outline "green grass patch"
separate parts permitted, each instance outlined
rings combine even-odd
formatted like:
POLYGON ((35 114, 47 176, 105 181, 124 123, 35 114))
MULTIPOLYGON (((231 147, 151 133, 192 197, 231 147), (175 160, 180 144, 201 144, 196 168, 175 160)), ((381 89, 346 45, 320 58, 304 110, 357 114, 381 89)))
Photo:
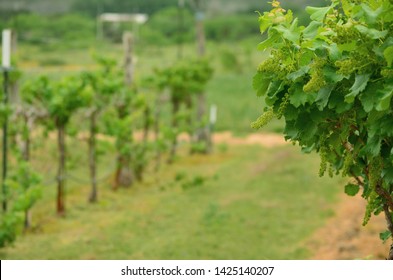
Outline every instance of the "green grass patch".
MULTIPOLYGON (((90 185, 70 181, 67 186, 67 218, 57 218, 54 213, 55 185, 48 185, 43 198, 34 210, 35 229, 19 237, 14 246, 0 250, 0 259, 303 259, 308 257, 309 253, 304 246, 306 239, 330 216, 339 186, 339 180, 317 177, 318 158, 313 155, 301 155, 297 148, 288 145, 277 149, 267 149, 256 146, 231 147, 224 153, 218 152, 210 156, 195 155, 186 157, 182 154, 172 166, 166 166, 157 174, 150 172, 144 182, 129 189, 122 189, 116 192, 110 191, 110 179, 100 183, 99 203, 92 205, 86 203, 90 185)), ((101 175, 114 157, 109 156, 100 162, 101 175)), ((79 176, 87 176, 87 165, 72 172, 79 176)), ((80 162, 84 162, 84 152, 80 151, 80 162)))

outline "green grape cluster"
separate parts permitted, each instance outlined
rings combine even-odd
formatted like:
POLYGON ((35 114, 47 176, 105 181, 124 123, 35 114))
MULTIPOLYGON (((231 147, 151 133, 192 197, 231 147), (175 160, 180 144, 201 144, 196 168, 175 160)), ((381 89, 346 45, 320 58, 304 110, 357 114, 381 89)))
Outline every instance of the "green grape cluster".
POLYGON ((290 101, 289 99, 289 95, 290 94, 286 93, 283 98, 278 110, 276 117, 279 119, 281 119, 284 113, 286 108, 288 105, 290 101))
POLYGON ((334 176, 334 170, 335 172, 333 165, 331 164, 330 163, 328 173, 330 178, 333 178, 334 176))
POLYGON ((350 170, 350 168, 353 163, 353 156, 351 152, 347 151, 345 155, 342 171, 342 176, 344 177, 348 175, 350 170))
POLYGON ((342 44, 349 43, 354 40, 357 40, 359 37, 359 32, 354 26, 354 22, 350 19, 347 23, 343 24, 338 24, 335 26, 336 34, 337 32, 336 40, 335 40, 337 44, 342 44))
POLYGON ((392 79, 393 77, 393 69, 389 69, 385 68, 381 70, 381 76, 388 79, 392 79))
POLYGON ((286 65, 288 64, 282 62, 286 59, 286 56, 282 51, 272 50, 270 57, 258 65, 257 71, 260 72, 273 74, 280 78, 282 78, 286 76, 289 72, 293 70, 290 65, 286 65))
POLYGON ((309 83, 305 84, 303 88, 304 92, 317 92, 323 87, 327 84, 326 83, 323 73, 323 68, 326 63, 326 60, 320 58, 316 58, 313 63, 312 62, 310 73, 311 71, 311 79, 307 82, 309 83))
POLYGON ((368 204, 367 204, 365 213, 363 221, 363 226, 367 225, 370 219, 372 214, 377 207, 379 206, 378 195, 375 191, 374 192, 373 190, 368 199, 368 204))
POLYGON ((274 117, 274 114, 273 109, 269 109, 268 111, 264 112, 261 116, 257 118, 257 120, 251 123, 251 127, 255 129, 258 129, 264 126, 270 122, 274 117))
POLYGON ((259 65, 257 69, 258 72, 272 73, 276 73, 281 71, 281 69, 279 63, 277 63, 275 58, 274 57, 270 57, 261 63, 259 65))
POLYGON ((371 189, 375 189, 375 188, 381 179, 382 167, 382 161, 380 157, 379 157, 372 159, 369 165, 368 175, 369 183, 371 189))
POLYGON ((323 177, 327 169, 327 157, 328 153, 326 149, 327 148, 321 148, 320 152, 319 152, 321 160, 320 164, 319 175, 321 177, 323 177))
POLYGON ((357 52, 353 52, 350 57, 345 59, 336 61, 335 65, 338 69, 337 73, 341 74, 345 76, 351 75, 352 73, 356 73, 361 74, 365 73, 374 72, 373 71, 375 67, 375 61, 377 61, 377 59, 371 55, 371 53, 366 54, 368 55, 363 55, 357 52))

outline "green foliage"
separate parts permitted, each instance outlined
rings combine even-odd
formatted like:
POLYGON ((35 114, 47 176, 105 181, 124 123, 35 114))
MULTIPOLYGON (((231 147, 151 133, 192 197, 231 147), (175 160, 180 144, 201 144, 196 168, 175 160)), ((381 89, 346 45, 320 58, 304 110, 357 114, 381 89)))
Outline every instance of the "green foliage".
POLYGON ((99 111, 103 109, 111 103, 111 101, 117 93, 121 91, 124 83, 122 73, 116 67, 116 61, 112 59, 107 57, 103 57, 95 55, 94 59, 98 65, 98 69, 93 71, 86 71, 82 73, 81 78, 85 87, 85 89, 91 97, 88 105, 93 109, 99 111))
POLYGON ((12 212, 10 212, 0 216, 0 248, 1 248, 13 243, 15 241, 18 231, 18 225, 21 221, 21 217, 12 212))
POLYGON ((192 42, 195 37, 194 30, 193 25, 194 27, 194 17, 188 9, 183 9, 182 14, 182 23, 180 23, 179 12, 178 8, 174 7, 170 7, 161 10, 151 16, 145 25, 141 27, 141 39, 146 43, 154 45, 164 45, 181 43, 192 42))
POLYGON ((240 40, 258 34, 258 30, 255 26, 255 14, 242 14, 240 15, 229 15, 213 17, 206 20, 205 25, 205 30, 207 39, 219 42, 226 41, 232 42, 236 40, 240 40))
POLYGON ((299 144, 304 151, 317 151, 321 156, 320 176, 330 167, 330 174, 341 172, 356 179, 357 185, 350 184, 345 187, 345 192, 350 195, 355 195, 359 189, 359 185, 363 187, 363 196, 368 202, 364 223, 365 225, 372 214, 380 214, 383 205, 392 201, 393 189, 393 179, 390 175, 393 169, 393 121, 393 113, 391 101, 393 93, 392 60, 393 28, 391 12, 393 8, 392 2, 387 0, 373 0, 365 1, 359 5, 359 1, 350 0, 334 1, 327 7, 307 7, 306 11, 310 14, 311 22, 307 27, 299 26, 291 11, 285 11, 277 0, 272 2, 273 9, 260 15, 259 20, 261 33, 267 33, 267 39, 258 45, 260 50, 272 50, 268 59, 259 65, 253 84, 258 96, 264 96, 268 109, 252 126, 258 128, 274 116, 285 118, 285 138, 299 144))
POLYGON ((27 103, 36 105, 43 108, 47 111, 53 122, 57 126, 64 126, 69 122, 70 118, 75 111, 89 103, 91 97, 91 93, 85 90, 83 82, 77 77, 71 76, 65 77, 59 81, 50 81, 48 77, 42 76, 35 80, 29 81, 24 85, 22 92, 22 97, 27 103))
POLYGON ((236 54, 228 49, 225 49, 220 52, 220 57, 221 63, 223 67, 226 71, 228 71, 236 73, 242 73, 242 67, 241 63, 238 58, 236 54))
POLYGON ((349 195, 350 196, 355 196, 359 191, 359 186, 354 184, 347 184, 345 187, 345 193, 349 195))
POLYGON ((390 231, 387 231, 380 233, 380 239, 384 242, 385 242, 391 238, 392 234, 390 231))
POLYGON ((8 179, 7 184, 11 190, 12 206, 12 210, 17 212, 22 211, 26 211, 32 208, 34 204, 38 201, 41 196, 42 192, 40 184, 41 184, 41 177, 37 173, 33 171, 28 162, 21 160, 18 165, 12 176, 8 179))
POLYGON ((35 14, 23 13, 11 18, 6 24, 10 28, 14 29, 17 32, 19 41, 39 45, 56 45, 57 48, 66 47, 86 46, 95 37, 95 21, 77 14, 68 14, 52 16, 44 16, 35 14))
POLYGON ((23 214, 31 209, 41 197, 42 193, 41 180, 40 176, 35 172, 32 169, 28 162, 24 162, 21 158, 17 167, 7 179, 7 186, 9 187, 9 191, 7 199, 11 206, 8 212, 0 216, 0 248, 12 244, 15 240, 20 230, 23 214))
POLYGON ((203 92, 208 81, 212 78, 213 70, 209 63, 206 59, 191 59, 187 60, 182 60, 167 68, 156 71, 157 76, 156 83, 160 89, 169 88, 173 100, 185 101, 189 94, 197 94, 203 92))
POLYGON ((123 13, 126 11, 138 11, 146 13, 151 14, 164 8, 169 6, 173 6, 177 4, 177 0, 146 0, 140 1, 118 0, 84 0, 86 1, 73 0, 72 10, 76 12, 85 14, 93 17, 97 16, 97 12, 102 12, 109 11, 123 13))

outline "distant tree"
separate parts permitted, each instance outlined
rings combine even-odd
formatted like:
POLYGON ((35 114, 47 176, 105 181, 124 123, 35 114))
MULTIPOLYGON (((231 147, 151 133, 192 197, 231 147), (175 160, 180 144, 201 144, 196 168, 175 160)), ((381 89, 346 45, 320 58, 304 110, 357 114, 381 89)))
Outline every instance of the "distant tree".
POLYGON ((89 125, 88 152, 90 175, 92 188, 89 197, 89 202, 96 202, 98 194, 96 173, 97 155, 97 150, 96 146, 97 138, 97 134, 99 131, 99 119, 102 111, 106 109, 110 103, 111 99, 117 92, 122 83, 121 79, 119 80, 115 67, 116 65, 116 61, 108 58, 99 57, 95 57, 95 59, 99 65, 99 69, 94 71, 85 72, 82 74, 82 78, 87 89, 91 91, 91 95, 92 97, 87 107, 87 116, 89 119, 89 125))
POLYGON ((29 83, 24 87, 23 94, 26 101, 42 108, 46 111, 49 117, 48 125, 50 128, 55 127, 58 135, 57 139, 58 143, 58 159, 59 161, 57 177, 58 184, 57 201, 57 212, 60 216, 65 214, 65 202, 64 198, 66 175, 66 129, 73 114, 80 108, 86 105, 90 97, 84 89, 84 86, 81 79, 72 76, 70 77, 66 77, 61 80, 56 82, 52 82, 46 77, 42 77, 29 83))
POLYGON ((72 6, 72 10, 78 12, 94 17, 99 13, 108 12, 131 13, 137 13, 135 12, 143 13, 152 14, 161 9, 171 6, 177 5, 178 0, 136 0, 132 1, 126 0, 85 0, 83 1, 75 0, 72 6))

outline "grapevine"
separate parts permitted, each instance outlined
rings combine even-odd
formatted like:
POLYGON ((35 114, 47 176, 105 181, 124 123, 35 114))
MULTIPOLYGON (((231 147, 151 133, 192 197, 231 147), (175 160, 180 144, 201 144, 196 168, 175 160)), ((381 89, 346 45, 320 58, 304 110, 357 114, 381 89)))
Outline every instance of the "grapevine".
MULTIPOLYGON (((344 176, 352 177, 356 185, 348 184, 344 190, 350 195, 355 195, 361 188, 367 203, 363 225, 373 216, 384 212, 390 234, 381 234, 384 241, 393 236, 392 218, 393 214, 393 179, 390 175, 393 170, 393 108, 392 104, 393 90, 393 21, 391 14, 393 3, 388 0, 370 0, 366 1, 344 0, 332 0, 328 7, 306 7, 311 20, 308 26, 300 26, 291 11, 283 9, 278 1, 272 0, 272 11, 260 14, 259 19, 261 33, 267 33, 267 38, 259 44, 260 51, 269 51, 269 57, 260 64, 254 77, 253 84, 258 96, 264 96, 266 105, 264 112, 251 126, 256 129, 264 126, 274 117, 285 119, 285 139, 300 146, 306 151, 314 150, 320 154, 321 161, 319 175, 323 176, 327 170, 330 176, 340 173, 344 176)), ((393 249, 389 254, 388 259, 393 259, 393 249)))

